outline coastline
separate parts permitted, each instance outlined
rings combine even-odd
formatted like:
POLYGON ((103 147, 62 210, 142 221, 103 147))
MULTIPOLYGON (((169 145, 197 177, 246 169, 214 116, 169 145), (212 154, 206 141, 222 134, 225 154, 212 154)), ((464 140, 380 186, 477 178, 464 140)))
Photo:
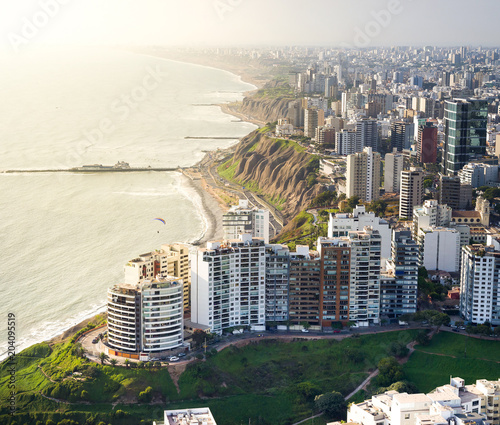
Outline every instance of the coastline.
MULTIPOLYGON (((206 241, 223 239, 222 218, 223 214, 229 209, 230 205, 216 193, 213 189, 207 182, 201 173, 197 172, 198 164, 194 164, 189 170, 182 170, 181 177, 184 183, 198 195, 200 202, 200 213, 206 218, 206 228, 203 234, 196 240, 188 243, 195 246, 203 245, 206 241)), ((253 85, 257 88, 264 84, 263 80, 255 80, 243 71, 243 75, 237 74, 234 68, 229 67, 215 66, 207 60, 194 61, 184 60, 141 50, 133 53, 145 54, 161 58, 179 62, 213 68, 225 71, 237 76, 242 81, 253 85)), ((74 324, 54 335, 46 339, 31 344, 23 348, 23 350, 28 348, 38 343, 48 342, 49 344, 63 342, 94 320, 98 316, 106 312, 105 306, 98 311, 83 317, 79 323, 74 324)), ((260 127, 266 123, 264 123, 232 110, 227 102, 219 105, 221 112, 238 118, 244 121, 260 127)), ((256 91, 253 90, 245 92, 241 92, 243 96, 256 91)), ((211 154, 207 153, 200 163, 204 162, 211 154)))

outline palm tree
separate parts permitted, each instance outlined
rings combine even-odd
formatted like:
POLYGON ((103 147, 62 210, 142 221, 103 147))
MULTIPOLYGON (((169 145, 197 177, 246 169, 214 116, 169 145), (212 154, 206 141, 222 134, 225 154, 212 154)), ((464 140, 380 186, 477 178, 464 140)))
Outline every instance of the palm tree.
POLYGON ((125 366, 128 368, 129 368, 130 362, 128 358, 126 358, 124 362, 125 366))
POLYGON ((99 358, 100 360, 102 365, 104 365, 104 362, 108 360, 109 360, 109 356, 106 353, 102 352, 99 354, 99 358))
POLYGON ((110 362, 112 366, 116 366, 117 362, 117 360, 113 358, 113 359, 110 360, 110 362))

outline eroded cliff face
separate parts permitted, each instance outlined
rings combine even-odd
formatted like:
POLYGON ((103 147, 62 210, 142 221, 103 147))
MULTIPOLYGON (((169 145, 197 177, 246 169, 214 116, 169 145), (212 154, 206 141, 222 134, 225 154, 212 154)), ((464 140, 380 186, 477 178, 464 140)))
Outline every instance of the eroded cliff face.
POLYGON ((261 98, 253 96, 251 97, 245 97, 239 109, 244 114, 252 117, 264 122, 273 122, 279 120, 277 119, 287 117, 289 103, 295 99, 282 97, 274 98, 261 98))
POLYGON ((309 188, 305 180, 308 173, 307 167, 311 159, 311 155, 296 150, 292 144, 270 138, 256 130, 241 140, 231 160, 227 163, 227 167, 237 164, 233 178, 250 186, 257 184, 262 194, 280 204, 284 217, 289 219, 310 205, 311 201, 323 190, 317 183, 309 188))

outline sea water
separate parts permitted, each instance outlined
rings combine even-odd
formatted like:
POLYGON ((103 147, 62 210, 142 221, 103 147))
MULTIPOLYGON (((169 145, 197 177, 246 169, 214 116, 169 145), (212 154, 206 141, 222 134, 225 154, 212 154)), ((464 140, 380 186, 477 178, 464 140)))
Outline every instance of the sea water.
MULTIPOLYGON (((0 59, 1 98, 0 109, 0 171, 19 170, 63 169, 92 164, 114 165, 117 161, 126 161, 133 167, 172 167, 193 165, 203 157, 203 151, 229 146, 256 127, 223 113, 213 104, 241 99, 243 92, 255 88, 229 72, 124 51, 84 49, 77 51, 31 52, 0 59), (234 139, 185 139, 189 137, 229 137, 234 139)), ((5 321, 0 327, 0 353, 4 358, 7 345, 7 314, 15 313, 17 352, 36 342, 45 340, 103 309, 108 287, 122 281, 124 263, 140 254, 159 248, 162 243, 196 241, 206 230, 206 222, 196 194, 177 172, 111 173, 91 173, 50 172, 46 173, 0 173, 0 251, 2 255, 0 279, 0 316, 5 321), (153 218, 164 218, 165 224, 153 218)))

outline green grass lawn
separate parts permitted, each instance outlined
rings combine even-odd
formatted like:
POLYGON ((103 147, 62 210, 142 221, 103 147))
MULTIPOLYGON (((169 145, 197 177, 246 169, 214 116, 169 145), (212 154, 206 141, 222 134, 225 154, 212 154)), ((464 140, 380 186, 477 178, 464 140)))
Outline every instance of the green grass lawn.
POLYGON ((500 341, 490 340, 485 340, 469 337, 466 335, 449 332, 438 332, 432 339, 428 346, 417 346, 415 349, 435 353, 440 353, 458 357, 465 357, 465 348, 467 351, 467 358, 486 359, 496 361, 500 361, 500 341))
POLYGON ((474 383, 478 379, 498 379, 500 375, 500 363, 495 363, 500 360, 500 345, 499 341, 481 340, 450 332, 440 332, 434 336, 428 346, 415 346, 416 350, 404 366, 404 370, 408 380, 416 384, 420 391, 427 392, 438 386, 448 384, 450 375, 462 377, 468 385, 474 383), (432 353, 443 354, 456 358, 425 353, 421 351, 432 353), (467 358, 464 357, 467 343, 467 358))

